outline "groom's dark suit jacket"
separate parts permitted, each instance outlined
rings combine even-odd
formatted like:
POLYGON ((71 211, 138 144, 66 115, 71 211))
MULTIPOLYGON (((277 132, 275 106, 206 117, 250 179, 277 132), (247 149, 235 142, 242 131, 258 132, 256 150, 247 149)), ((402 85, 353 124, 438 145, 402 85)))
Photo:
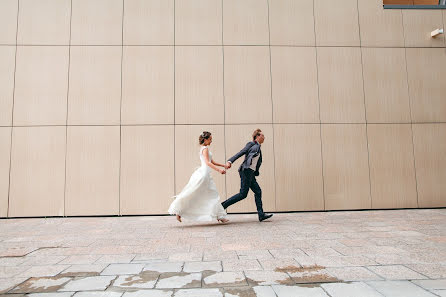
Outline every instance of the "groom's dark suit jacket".
POLYGON ((255 172, 255 176, 259 176, 259 169, 262 163, 262 155, 261 148, 260 144, 254 141, 250 141, 252 142, 247 143, 245 147, 238 153, 236 154, 228 160, 232 163, 233 163, 239 158, 245 154, 245 158, 238 171, 242 171, 246 169, 249 169, 252 163, 252 159, 256 156, 260 154, 257 164, 255 172))

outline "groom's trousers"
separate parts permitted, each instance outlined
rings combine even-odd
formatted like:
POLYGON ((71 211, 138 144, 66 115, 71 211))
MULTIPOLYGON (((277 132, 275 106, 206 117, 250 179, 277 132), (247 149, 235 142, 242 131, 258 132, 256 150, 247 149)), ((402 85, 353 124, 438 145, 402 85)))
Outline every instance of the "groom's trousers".
POLYGON ((258 215, 261 216, 264 214, 262 204, 262 192, 260 187, 255 178, 254 170, 250 169, 244 169, 239 172, 241 180, 240 192, 231 197, 222 203, 222 205, 225 209, 231 205, 240 201, 246 198, 248 194, 250 188, 254 193, 255 201, 257 209, 258 215))

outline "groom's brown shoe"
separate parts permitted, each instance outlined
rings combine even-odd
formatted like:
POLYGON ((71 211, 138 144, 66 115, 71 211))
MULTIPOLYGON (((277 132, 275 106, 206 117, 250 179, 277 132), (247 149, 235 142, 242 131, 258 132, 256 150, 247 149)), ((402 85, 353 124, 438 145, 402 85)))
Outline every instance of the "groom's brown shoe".
POLYGON ((261 222, 272 217, 274 215, 272 214, 265 214, 267 213, 263 214, 262 216, 259 216, 259 221, 261 222))

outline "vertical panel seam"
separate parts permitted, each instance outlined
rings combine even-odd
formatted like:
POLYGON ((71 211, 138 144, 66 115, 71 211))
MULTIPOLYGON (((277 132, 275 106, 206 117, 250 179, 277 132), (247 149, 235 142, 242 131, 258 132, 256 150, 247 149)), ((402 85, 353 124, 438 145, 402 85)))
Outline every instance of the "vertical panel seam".
MULTIPOLYGON (((412 146, 413 166, 414 170, 415 184, 417 203, 417 207, 419 207, 419 199, 418 186, 418 182, 416 166, 414 142, 413 123, 412 108, 411 103, 410 88, 409 83, 408 68, 407 53, 407 49, 405 46, 404 51, 405 55, 404 56, 405 60, 407 88, 408 94, 409 103, 410 119, 411 134, 412 146)), ((401 9, 402 22, 403 26, 403 32, 404 44, 406 44, 405 36, 404 21, 404 15, 401 9)))
POLYGON ((270 92, 271 108, 272 130, 272 136, 273 158, 273 167, 274 189, 274 211, 278 210, 277 209, 277 191, 276 168, 275 135, 274 112, 273 96, 272 87, 273 89, 272 78, 272 60, 271 43, 270 16, 270 5, 269 0, 267 0, 268 20, 268 34, 269 38, 268 45, 269 51, 270 83, 270 92))
POLYGON ((321 169, 322 182, 323 206, 323 210, 326 210, 325 203, 325 187, 324 168, 323 155, 322 146, 323 148, 322 141, 322 127, 321 114, 320 93, 319 76, 318 55, 318 47, 316 43, 316 28, 315 21, 316 23, 315 16, 315 0, 313 0, 313 19, 314 39, 315 43, 314 44, 316 61, 317 79, 318 101, 319 113, 319 117, 320 147, 321 169))
POLYGON ((369 144, 368 133, 368 126, 367 109, 366 98, 365 87, 364 68, 363 49, 362 45, 361 32, 360 20, 359 11, 359 0, 357 0, 358 23, 359 37, 360 44, 361 66, 362 77, 363 91, 364 115, 365 124, 367 153, 368 169, 369 187, 369 191, 370 207, 372 210, 373 206, 373 200, 371 188, 371 179, 370 158, 369 144))
MULTIPOLYGON (((225 71, 224 56, 224 51, 223 34, 223 30, 224 22, 223 15, 224 11, 223 2, 225 0, 221 0, 221 37, 222 59, 222 78, 223 86, 222 84, 223 98, 223 127, 224 147, 224 151, 225 163, 227 163, 226 133, 226 109, 225 90, 225 80, 224 78, 225 74, 224 69, 225 71)), ((227 182, 227 176, 225 173, 225 201, 228 197, 227 182)))
POLYGON ((122 156, 122 108, 123 86, 123 66, 124 46, 123 42, 124 32, 124 22, 125 4, 125 0, 122 0, 122 9, 121 32, 121 56, 120 79, 120 115, 119 138, 120 142, 119 151, 119 162, 118 185, 118 216, 121 216, 121 178, 122 156))
MULTIPOLYGON (((445 19, 444 17, 445 13, 443 10, 441 14, 442 15, 443 27, 443 29, 446 25, 445 19)), ((446 37, 444 37, 444 47, 446 47, 446 37)))
POLYGON ((176 44, 175 46, 176 40, 176 0, 173 0, 173 154, 174 162, 173 175, 174 173, 173 180, 173 190, 174 196, 176 193, 176 153, 175 155, 176 147, 176 44))
POLYGON ((15 96, 16 80, 17 58, 17 50, 18 52, 17 43, 18 33, 19 15, 19 11, 20 7, 19 2, 21 0, 17 0, 17 8, 16 31, 15 51, 14 64, 14 69, 13 92, 12 100, 11 123, 10 141, 9 164, 9 169, 8 192, 8 196, 7 215, 5 216, 9 217, 10 209, 10 201, 11 181, 12 160, 13 142, 14 119, 14 110, 15 96))
POLYGON ((70 76, 71 54, 71 43, 72 21, 72 11, 73 7, 72 2, 74 0, 70 0, 70 21, 69 34, 68 55, 68 60, 67 89, 66 110, 66 121, 65 126, 66 132, 65 136, 66 140, 65 145, 65 163, 64 190, 64 212, 63 216, 66 217, 66 202, 67 180, 67 164, 68 142, 68 117, 69 109, 68 105, 69 103, 70 81, 70 76))

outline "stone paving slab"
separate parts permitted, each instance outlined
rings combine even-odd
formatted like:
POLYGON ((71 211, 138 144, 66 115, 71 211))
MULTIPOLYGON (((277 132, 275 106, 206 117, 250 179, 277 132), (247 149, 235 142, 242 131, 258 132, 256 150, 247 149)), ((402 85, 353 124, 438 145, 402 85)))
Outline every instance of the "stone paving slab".
MULTIPOLYGON (((89 292, 77 292, 72 296, 75 297, 119 297, 123 295, 123 292, 119 292, 103 291, 91 291, 89 292)), ((55 297, 57 297, 56 295, 55 297)))
POLYGON ((52 255, 54 256, 27 256, 23 258, 24 262, 20 265, 25 266, 33 266, 50 265, 54 265, 59 263, 68 257, 64 256, 52 255))
POLYGON ((61 264, 91 264, 93 263, 101 257, 98 255, 74 255, 66 258, 60 262, 58 263, 61 264))
POLYGON ((76 293, 74 292, 56 292, 54 293, 31 293, 26 295, 26 296, 33 297, 70 297, 74 295, 76 293))
POLYGON ((177 223, 174 217, 165 216, 14 219, 0 220, 0 267, 0 297, 52 297, 103 296, 120 297, 157 296, 166 297, 184 296, 261 297, 308 296, 355 297, 446 296, 446 209, 320 212, 276 214, 271 222, 259 223, 254 214, 230 215, 231 223, 226 225, 199 223, 177 223))
POLYGON ((262 268, 258 260, 254 259, 249 259, 247 260, 223 260, 222 263, 223 267, 223 271, 241 271, 258 270, 262 270, 262 268))
POLYGON ((5 258, 0 258, 0 267, 4 267, 9 266, 15 267, 20 265, 24 263, 26 261, 25 257, 3 257, 5 258))
POLYGON ((116 277, 117 276, 96 276, 92 277, 88 277, 76 279, 70 281, 62 287, 59 291, 88 291, 105 290, 116 277))
POLYGON ((159 273, 148 271, 143 271, 136 275, 120 275, 113 283, 113 287, 117 287, 127 289, 133 288, 142 289, 153 289, 160 275, 159 273))
POLYGON ((100 274, 105 268, 108 265, 104 264, 83 264, 79 265, 72 265, 68 268, 62 271, 59 275, 60 276, 69 276, 73 277, 80 276, 96 276, 100 274))
POLYGON ((10 290, 15 287, 19 284, 24 282, 28 278, 17 277, 15 278, 0 278, 0 294, 8 292, 10 290))
POLYGON ((409 281, 373 281, 366 283, 385 296, 402 297, 406 297, 410 296, 417 297, 432 297, 436 296, 414 284, 409 281))
POLYGON ((437 279, 446 278, 446 265, 436 264, 409 264, 405 266, 411 269, 432 279, 437 279))
POLYGON ((213 261, 209 262, 186 262, 183 269, 184 272, 194 272, 213 271, 218 272, 222 271, 222 265, 220 261, 213 261))
POLYGON ((272 285, 276 284, 289 285, 294 285, 295 283, 291 277, 288 274, 283 272, 267 271, 246 271, 245 274, 249 284, 252 286, 263 285, 272 285))
POLYGON ((337 267, 335 268, 327 268, 328 273, 338 279, 344 281, 359 281, 378 280, 382 280, 383 278, 364 267, 337 267))
POLYGON ((174 295, 174 297, 223 297, 223 294, 220 289, 181 289, 183 290, 178 290, 174 295))
POLYGON ((164 273, 161 274, 155 288, 194 288, 201 287, 202 273, 164 273))
POLYGON ((142 271, 145 266, 144 264, 111 264, 105 268, 102 272, 101 275, 109 275, 128 274, 137 274, 142 271))
POLYGON ((388 280, 401 280, 422 279, 427 279, 427 277, 416 272, 402 265, 386 265, 384 266, 368 266, 367 268, 378 275, 388 280))
POLYGON ((243 272, 219 272, 217 273, 210 273, 210 275, 204 275, 203 279, 203 283, 204 287, 236 287, 247 286, 248 284, 246 280, 245 276, 243 272))
POLYGON ((173 291, 171 290, 142 290, 140 291, 130 292, 126 292, 121 296, 126 297, 169 297, 173 296, 173 291))
POLYGON ((30 266, 22 266, 16 267, 12 266, 2 266, 4 267, 0 267, 0 278, 4 278, 21 277, 20 274, 27 270, 31 268, 30 266))
POLYGON ((124 254, 122 255, 104 255, 97 259, 94 263, 94 264, 98 264, 125 263, 130 263, 135 257, 135 255, 134 254, 130 254, 128 255, 124 254))
POLYGON ((153 271, 162 273, 163 272, 181 272, 184 264, 183 262, 155 262, 147 264, 146 264, 143 270, 146 271, 153 271))
POLYGON ((318 287, 313 287, 315 288, 310 287, 288 286, 282 286, 278 285, 280 286, 273 286, 273 288, 278 297, 329 297, 324 291, 322 288, 318 287))
POLYGON ((431 290, 446 290, 446 279, 441 279, 437 280, 416 280, 412 282, 426 289, 431 290))
POLYGON ((41 266, 35 266, 31 267, 27 270, 19 274, 22 277, 27 277, 25 278, 32 277, 55 276, 70 267, 70 265, 45 265, 41 266))
POLYGON ((35 277, 27 279, 26 281, 20 284, 12 290, 11 289, 10 293, 33 293, 54 292, 61 288, 70 281, 72 280, 72 278, 55 276, 57 277, 35 277))
POLYGON ((340 283, 322 284, 321 287, 332 297, 360 297, 358 296, 365 297, 382 297, 382 295, 377 291, 370 286, 362 282, 354 282, 352 283, 340 283))

